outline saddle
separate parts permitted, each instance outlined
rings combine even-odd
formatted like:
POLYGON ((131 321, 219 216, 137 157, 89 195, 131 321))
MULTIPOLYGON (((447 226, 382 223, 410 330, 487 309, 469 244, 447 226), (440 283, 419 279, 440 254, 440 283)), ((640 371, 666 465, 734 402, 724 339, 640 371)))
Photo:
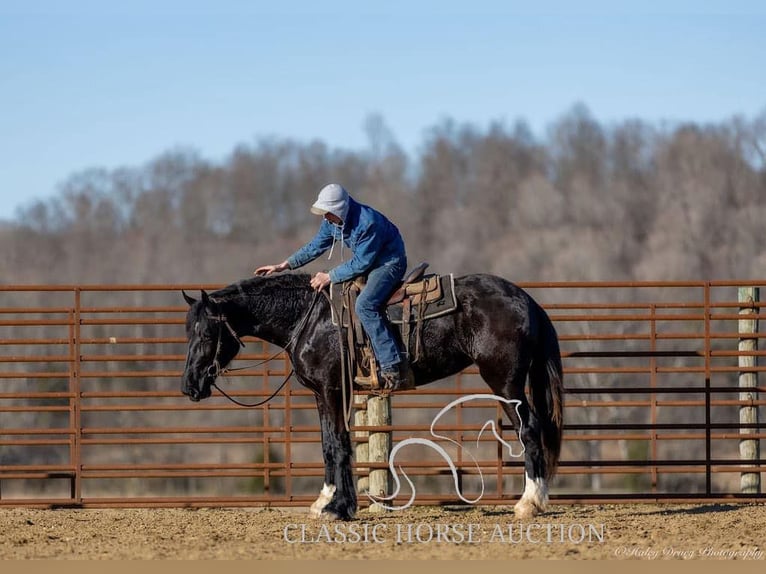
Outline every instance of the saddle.
MULTIPOLYGON (((386 307, 386 315, 407 354, 409 366, 417 362, 422 356, 422 331, 425 321, 455 311, 457 307, 453 275, 424 274, 429 263, 423 262, 410 271, 389 297, 386 307)), ((380 391, 375 356, 367 336, 355 312, 356 299, 366 283, 365 278, 360 277, 347 282, 331 285, 330 294, 333 324, 339 327, 345 335, 341 337, 345 372, 358 386, 380 391)))

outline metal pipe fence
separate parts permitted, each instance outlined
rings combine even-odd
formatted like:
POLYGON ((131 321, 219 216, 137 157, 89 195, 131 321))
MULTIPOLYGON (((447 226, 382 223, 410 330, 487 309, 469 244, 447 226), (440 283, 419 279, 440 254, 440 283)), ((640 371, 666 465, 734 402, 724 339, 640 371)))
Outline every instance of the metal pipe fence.
MULTIPOLYGON (((179 392, 186 350, 184 327, 186 308, 179 291, 216 288, 220 285, 8 285, 0 287, 0 506, 305 506, 315 499, 324 477, 318 418, 312 394, 292 380, 272 401, 257 409, 241 409, 216 394, 203 403, 192 403, 179 392)), ((763 500, 762 492, 740 493, 740 476, 766 473, 766 461, 759 455, 742 461, 738 445, 744 440, 760 442, 766 435, 763 422, 741 422, 739 412, 744 406, 757 411, 766 403, 763 380, 742 394, 740 357, 751 357, 746 373, 756 375, 766 368, 759 365, 761 332, 740 332, 739 322, 745 309, 756 323, 763 313, 760 301, 744 306, 737 298, 738 287, 762 285, 765 281, 651 282, 521 283, 549 313, 560 337, 566 385, 564 442, 559 473, 552 486, 551 499, 562 503, 653 500, 763 500), (744 339, 756 342, 743 352, 737 344, 744 339)), ((459 405, 435 427, 455 460, 461 492, 485 505, 515 502, 523 489, 523 463, 484 429, 487 421, 494 421, 503 439, 521 449, 496 403, 481 399, 459 405)), ((391 431, 393 443, 412 437, 430 438, 432 418, 453 399, 468 394, 489 392, 473 367, 455 377, 392 397, 393 422, 387 427, 352 426, 353 441, 363 441, 367 431, 391 431)), ((418 489, 417 504, 454 504, 459 502, 445 460, 431 452, 408 447, 397 461, 418 489)), ((268 397, 291 370, 283 353, 263 365, 239 371, 220 382, 228 393, 249 401, 268 397)), ((249 337, 235 365, 246 365, 269 358, 277 349, 249 337)), ((357 477, 388 464, 366 462, 355 465, 357 477)))

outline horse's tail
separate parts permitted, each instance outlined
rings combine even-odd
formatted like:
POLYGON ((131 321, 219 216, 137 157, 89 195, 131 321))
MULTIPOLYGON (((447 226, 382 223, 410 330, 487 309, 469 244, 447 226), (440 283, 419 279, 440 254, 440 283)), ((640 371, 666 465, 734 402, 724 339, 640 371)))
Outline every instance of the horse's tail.
POLYGON ((557 333, 548 315, 540 308, 540 323, 539 344, 530 366, 529 377, 532 405, 541 428, 547 479, 553 478, 557 468, 561 449, 563 420, 563 372, 557 333))

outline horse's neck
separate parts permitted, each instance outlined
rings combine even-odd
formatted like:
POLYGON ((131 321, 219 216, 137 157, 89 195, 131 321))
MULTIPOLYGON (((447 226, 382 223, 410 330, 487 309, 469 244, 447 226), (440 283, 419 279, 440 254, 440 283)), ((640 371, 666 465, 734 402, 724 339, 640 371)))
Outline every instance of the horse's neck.
POLYGON ((234 327, 240 336, 248 335, 256 337, 281 347, 285 347, 288 343, 295 328, 308 310, 307 297, 301 290, 287 289, 277 294, 265 295, 260 293, 244 294, 240 297, 230 299, 225 304, 225 313, 231 322, 235 323, 234 327))

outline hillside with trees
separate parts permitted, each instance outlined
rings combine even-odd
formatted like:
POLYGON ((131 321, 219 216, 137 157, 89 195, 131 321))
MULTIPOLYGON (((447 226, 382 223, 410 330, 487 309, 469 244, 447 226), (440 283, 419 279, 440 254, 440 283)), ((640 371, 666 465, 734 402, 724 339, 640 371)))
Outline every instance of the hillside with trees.
POLYGON ((438 271, 460 274, 485 270, 519 281, 552 280, 656 280, 766 277, 766 253, 759 244, 766 215, 766 111, 753 119, 736 118, 716 124, 653 125, 636 119, 603 126, 583 105, 576 105, 551 125, 543 137, 536 136, 522 120, 510 125, 499 122, 483 128, 446 120, 430 129, 414 157, 402 150, 380 116, 370 116, 365 123, 369 144, 362 150, 331 149, 320 140, 308 142, 274 139, 238 144, 222 162, 210 162, 193 149, 172 149, 142 165, 109 170, 96 167, 66 178, 53 198, 28 205, 0 230, 4 275, 6 283, 132 283, 227 282, 248 276, 257 265, 282 259, 314 234, 318 221, 307 210, 321 186, 330 181, 341 182, 358 200, 372 204, 391 217, 403 231, 411 264, 425 259, 438 271))

